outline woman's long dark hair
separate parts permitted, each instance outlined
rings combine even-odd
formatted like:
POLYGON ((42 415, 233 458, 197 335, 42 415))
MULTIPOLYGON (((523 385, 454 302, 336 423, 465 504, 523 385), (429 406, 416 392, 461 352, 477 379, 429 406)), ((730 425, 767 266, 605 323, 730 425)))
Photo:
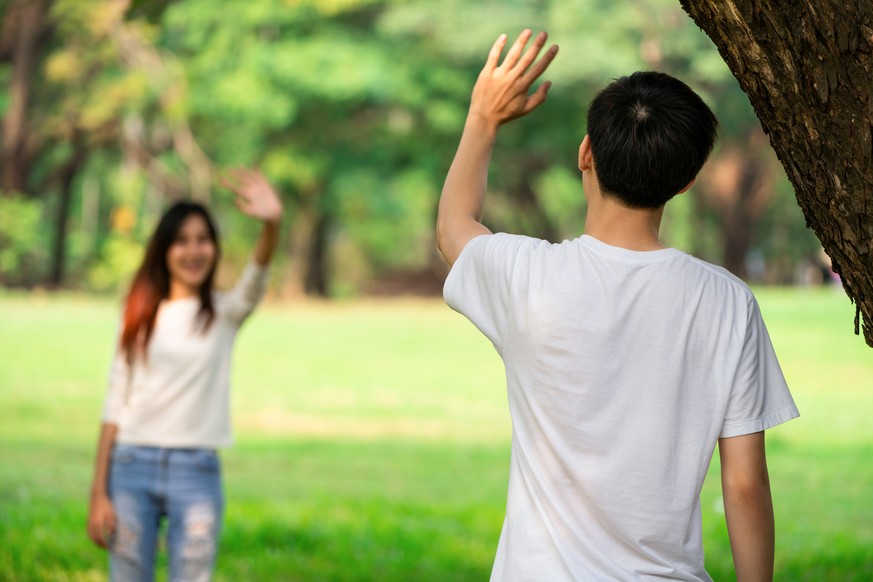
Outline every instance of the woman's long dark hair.
POLYGON ((170 274, 167 265, 167 254, 185 220, 192 215, 200 215, 204 220, 215 248, 215 259, 199 292, 201 304, 197 319, 203 323, 203 329, 208 329, 215 316, 212 292, 215 272, 220 253, 217 231, 209 213, 203 205, 190 202, 178 202, 168 209, 159 222, 150 240, 142 262, 132 282, 125 304, 120 347, 131 365, 138 352, 144 355, 152 334, 160 301, 168 297, 170 289, 170 274))

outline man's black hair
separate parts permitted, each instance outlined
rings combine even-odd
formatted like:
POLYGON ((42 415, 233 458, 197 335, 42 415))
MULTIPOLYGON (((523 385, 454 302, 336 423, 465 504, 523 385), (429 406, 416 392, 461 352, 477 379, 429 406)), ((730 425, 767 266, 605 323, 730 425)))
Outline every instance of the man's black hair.
POLYGON ((589 108, 587 122, 595 169, 602 192, 617 198, 630 208, 657 208, 663 205, 692 181, 703 166, 715 143, 718 125, 715 115, 699 96, 682 81, 661 72, 636 72, 629 76, 618 78, 595 96, 589 108))

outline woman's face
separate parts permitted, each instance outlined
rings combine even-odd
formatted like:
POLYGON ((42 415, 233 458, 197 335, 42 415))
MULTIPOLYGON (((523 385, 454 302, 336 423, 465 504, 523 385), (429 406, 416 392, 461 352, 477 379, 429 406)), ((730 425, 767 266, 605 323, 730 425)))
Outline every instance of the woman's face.
POLYGON ((167 252, 166 260, 170 278, 171 287, 184 289, 190 294, 197 294, 205 281, 214 264, 216 255, 216 248, 213 242, 205 219, 199 214, 191 214, 183 222, 173 242, 167 252))

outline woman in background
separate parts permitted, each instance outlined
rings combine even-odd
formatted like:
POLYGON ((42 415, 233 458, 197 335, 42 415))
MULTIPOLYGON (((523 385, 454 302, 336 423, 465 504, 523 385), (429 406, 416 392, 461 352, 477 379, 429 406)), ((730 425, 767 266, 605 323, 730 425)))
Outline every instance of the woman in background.
POLYGON ((224 506, 218 448, 230 444, 229 375, 232 347, 239 327, 263 296, 269 264, 277 244, 282 205, 274 190, 258 171, 238 170, 224 184, 236 193, 239 210, 264 223, 252 256, 236 286, 226 293, 215 292, 212 285, 220 252, 216 229, 207 209, 196 203, 180 202, 170 207, 160 220, 133 281, 125 303, 119 343, 111 370, 97 453, 88 518, 88 535, 97 545, 109 549, 111 580, 130 582, 153 580, 159 525, 166 518, 170 580, 210 580, 216 553, 224 506))

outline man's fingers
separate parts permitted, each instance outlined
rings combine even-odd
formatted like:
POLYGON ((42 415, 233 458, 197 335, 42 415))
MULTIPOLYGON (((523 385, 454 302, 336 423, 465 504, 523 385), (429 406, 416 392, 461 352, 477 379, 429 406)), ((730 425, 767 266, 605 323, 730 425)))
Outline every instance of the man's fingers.
POLYGON ((511 69, 515 66, 519 59, 525 46, 527 43, 532 33, 531 29, 524 29, 510 49, 500 67, 505 70, 511 69))
POLYGON ((520 58, 517 64, 517 69, 522 76, 529 66, 534 62, 545 43, 547 39, 547 34, 545 31, 541 31, 535 38, 533 43, 531 45, 520 58))
POLYGON ((507 36, 505 34, 501 34, 494 43, 490 51, 486 61, 485 70, 491 71, 496 68, 501 54, 507 40, 507 36))
POLYGON ((551 86, 551 82, 547 81, 540 86, 534 93, 527 98, 524 109, 523 114, 527 114, 545 101, 548 91, 551 86))
POLYGON ((529 86, 543 73, 558 53, 558 45, 552 45, 542 57, 539 61, 534 64, 522 77, 522 81, 529 86))

